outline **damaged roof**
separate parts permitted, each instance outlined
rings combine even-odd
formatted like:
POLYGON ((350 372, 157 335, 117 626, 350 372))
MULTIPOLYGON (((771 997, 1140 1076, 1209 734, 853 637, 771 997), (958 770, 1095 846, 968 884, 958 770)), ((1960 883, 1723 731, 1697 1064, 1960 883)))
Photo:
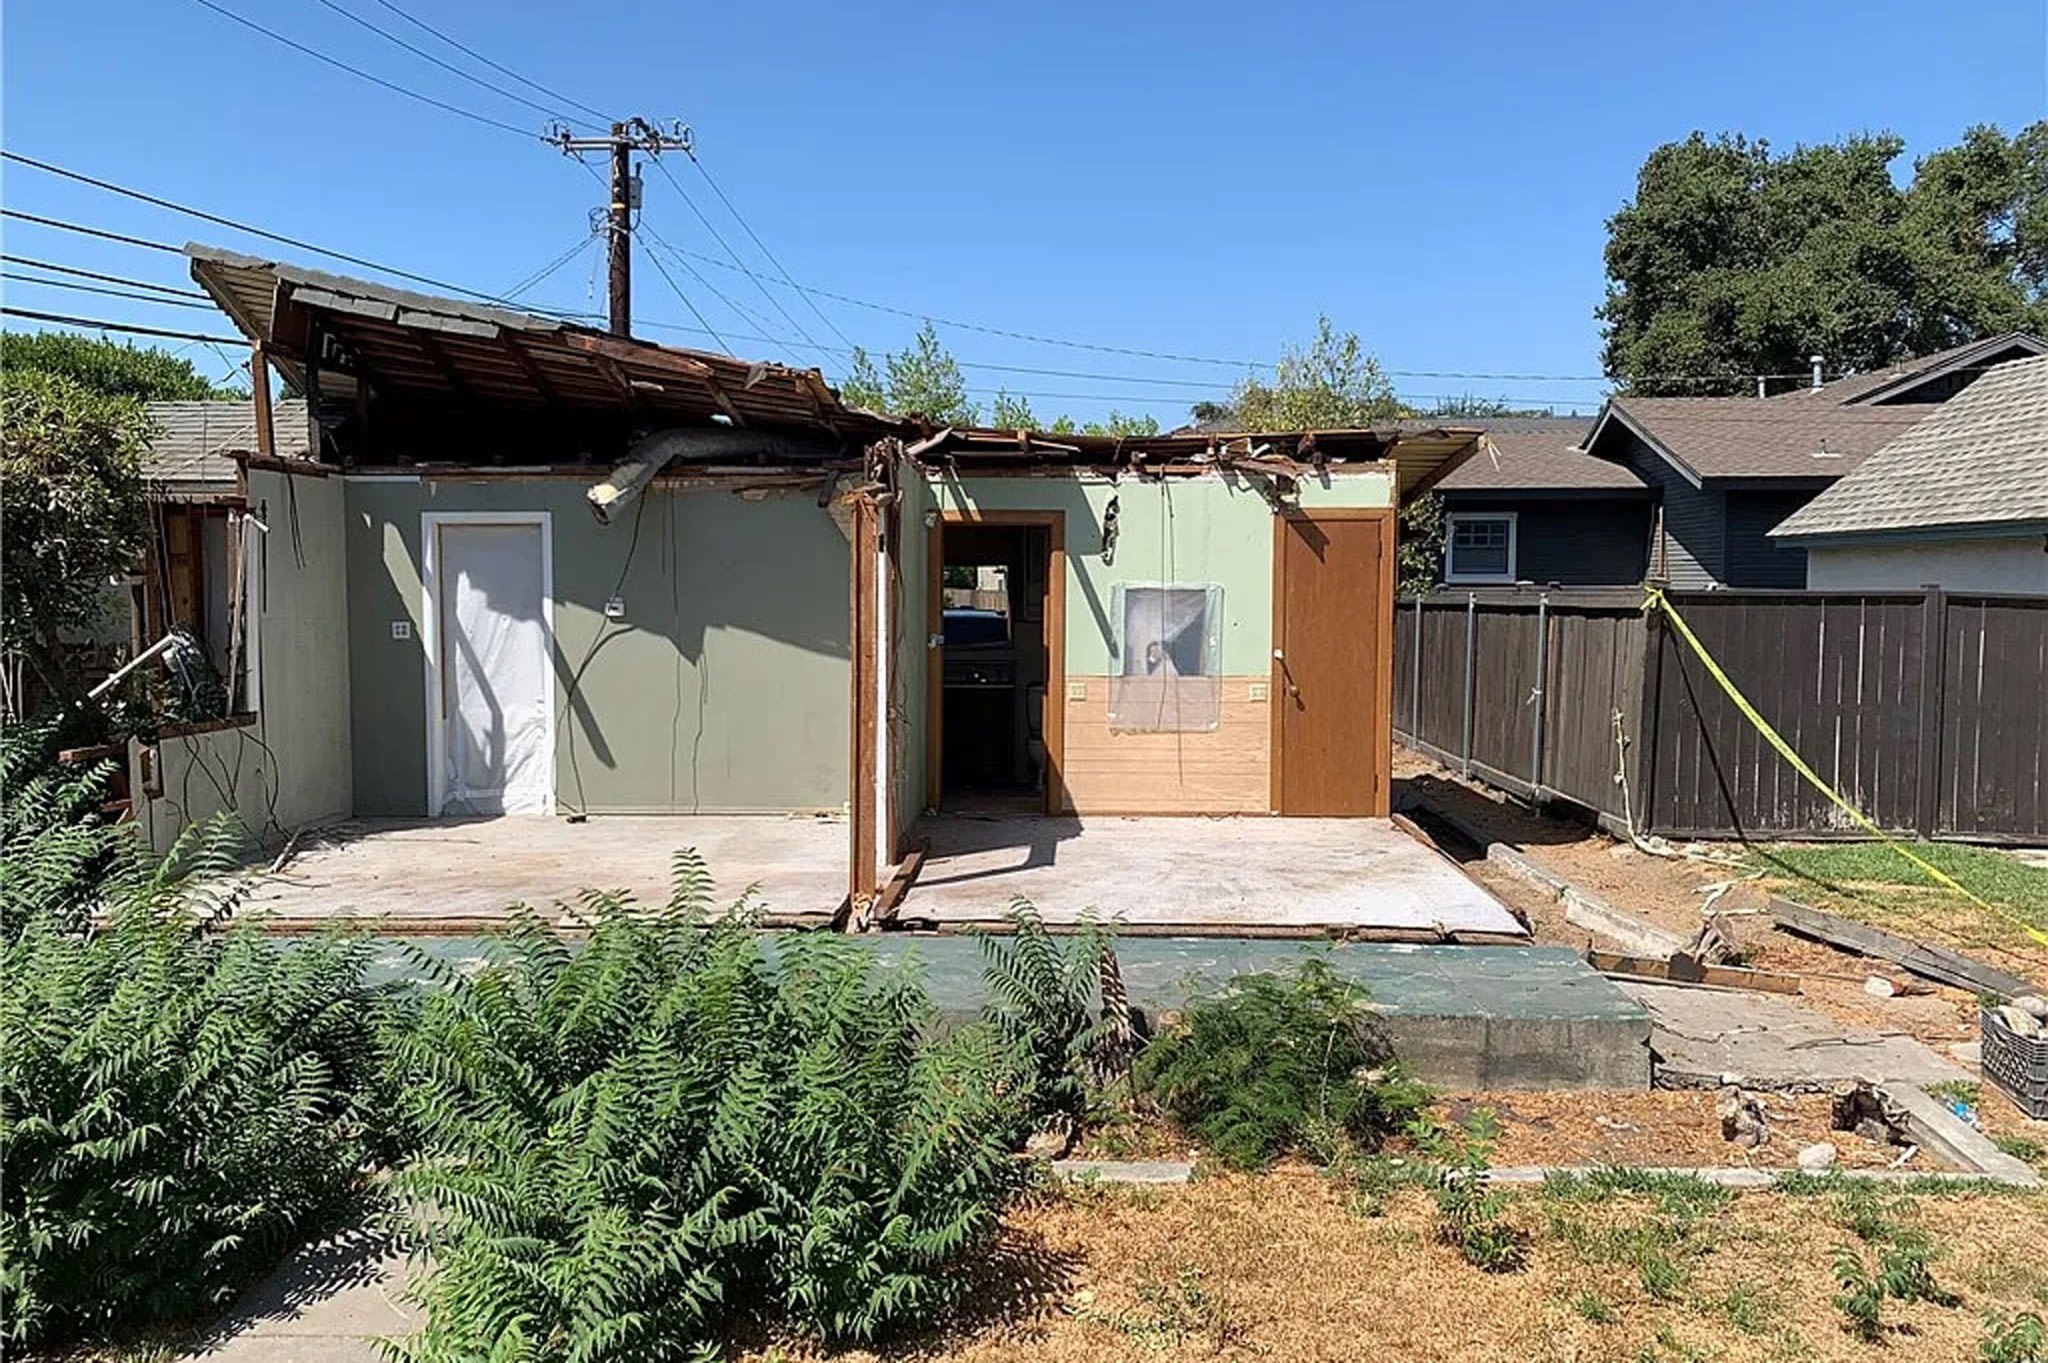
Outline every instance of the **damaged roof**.
POLYGON ((658 421, 719 422, 749 428, 822 431, 850 439, 869 439, 899 430, 899 422, 844 404, 818 371, 629 339, 566 320, 431 295, 196 244, 185 246, 193 277, 252 341, 258 341, 295 387, 307 392, 316 373, 322 399, 347 398, 366 380, 375 391, 468 401, 634 410, 658 421))
POLYGON ((1799 541, 1828 536, 1894 534, 1980 526, 2020 531, 2048 524, 2048 355, 1998 365, 1922 421, 1870 456, 1856 471, 1832 486, 1770 532, 1774 539, 1799 541))
POLYGON ((1397 468, 1400 497, 1406 499, 1429 489, 1477 451, 1483 433, 1472 426, 1408 426, 1285 432, 1182 431, 1146 436, 1096 435, 949 427, 907 445, 906 453, 923 462, 945 462, 985 468, 1075 466, 1133 470, 1166 466, 1249 465, 1292 475, 1310 472, 1323 465, 1392 460, 1397 468))

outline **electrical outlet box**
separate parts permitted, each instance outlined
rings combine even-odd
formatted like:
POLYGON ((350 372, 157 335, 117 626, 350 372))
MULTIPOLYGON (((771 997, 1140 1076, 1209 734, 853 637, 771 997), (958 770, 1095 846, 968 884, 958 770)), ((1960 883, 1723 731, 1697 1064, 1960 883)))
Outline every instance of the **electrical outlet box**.
POLYGON ((1263 702, 1268 700, 1269 690, 1268 683, 1261 681, 1255 681, 1248 684, 1247 700, 1253 702, 1263 702))
POLYGON ((607 599, 603 606, 603 614, 605 618, 613 620, 623 619, 626 613, 626 605, 622 596, 614 596, 607 599))
POLYGON ((1066 688, 1066 698, 1070 701, 1085 701, 1088 697, 1088 689, 1085 681, 1068 681, 1066 688))
POLYGON ((408 620, 399 619, 390 621, 390 637, 396 641, 409 641, 412 637, 412 623, 408 620))

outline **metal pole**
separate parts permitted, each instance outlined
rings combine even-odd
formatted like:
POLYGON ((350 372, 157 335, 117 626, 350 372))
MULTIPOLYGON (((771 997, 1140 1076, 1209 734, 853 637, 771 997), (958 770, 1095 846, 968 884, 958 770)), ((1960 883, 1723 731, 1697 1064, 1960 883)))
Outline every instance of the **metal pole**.
POLYGON ((1548 596, 1545 592, 1539 598, 1537 617, 1538 638, 1537 643, 1536 681, 1530 697, 1535 709, 1532 739, 1530 781, 1534 794, 1540 798, 1542 790, 1543 759, 1547 712, 1548 596))
POLYGON ((1461 749, 1461 773, 1469 778, 1471 765, 1475 697, 1474 693, 1476 632, 1476 593, 1468 592, 1466 619, 1466 641, 1463 692, 1463 719, 1461 749))

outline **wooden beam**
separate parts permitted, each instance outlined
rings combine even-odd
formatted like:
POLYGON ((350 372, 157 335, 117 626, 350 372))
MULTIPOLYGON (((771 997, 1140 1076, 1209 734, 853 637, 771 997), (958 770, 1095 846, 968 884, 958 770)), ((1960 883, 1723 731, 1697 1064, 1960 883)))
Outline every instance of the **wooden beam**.
POLYGON ((276 458, 276 448, 270 388, 269 366, 263 341, 251 342, 251 362, 252 392, 256 430, 257 453, 263 458, 276 458))
POLYGON ((500 345, 542 397, 551 400, 558 397, 553 388, 530 354, 514 338, 510 333, 500 333, 500 345))
POLYGON ((719 408, 736 427, 746 427, 746 421, 716 377, 707 367, 702 380, 719 408))
POLYGON ((466 401, 473 396, 467 383, 460 374, 437 339, 423 329, 416 334, 412 338, 457 396, 466 401))
POLYGON ((626 362, 701 380, 707 380, 715 376, 715 370, 706 362, 662 348, 648 346, 607 336, 567 333, 560 338, 565 345, 599 359, 626 362))
POLYGON ((1801 980, 1796 976, 1747 968, 1707 964, 1683 953, 1667 959, 1626 955, 1589 949, 1584 958, 1596 970, 1604 974, 1668 983, 1746 989, 1783 994, 1801 993, 1801 980))
POLYGON ((2007 998, 2036 991, 2029 981, 1947 949, 1911 941, 1876 928, 1774 895, 1771 901, 1772 918, 1780 929, 1863 955, 1888 960, 1917 975, 1967 991, 2007 998))

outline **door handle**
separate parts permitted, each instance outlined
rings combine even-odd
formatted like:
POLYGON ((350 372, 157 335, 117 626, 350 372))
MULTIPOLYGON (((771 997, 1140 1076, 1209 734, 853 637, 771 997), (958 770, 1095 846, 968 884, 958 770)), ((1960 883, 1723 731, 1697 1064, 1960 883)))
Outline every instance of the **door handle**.
POLYGON ((1279 665, 1283 688, 1287 696, 1292 699, 1300 699, 1300 690, 1293 680, 1283 650, 1275 648, 1272 656, 1279 665))

